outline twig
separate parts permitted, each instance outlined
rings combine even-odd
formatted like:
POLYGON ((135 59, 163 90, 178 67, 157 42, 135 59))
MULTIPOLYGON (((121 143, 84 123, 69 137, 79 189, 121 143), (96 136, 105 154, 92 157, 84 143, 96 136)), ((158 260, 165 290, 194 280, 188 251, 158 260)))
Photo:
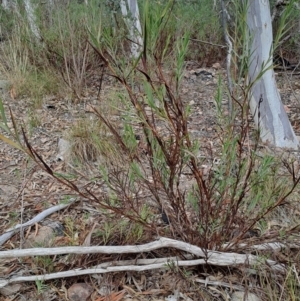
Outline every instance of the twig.
POLYGON ((23 224, 18 224, 14 227, 10 229, 6 230, 6 232, 0 236, 0 247, 18 231, 18 230, 23 229, 23 230, 26 228, 39 222, 48 216, 73 204, 77 199, 73 198, 67 203, 58 205, 47 209, 35 216, 34 218, 27 222, 23 224))

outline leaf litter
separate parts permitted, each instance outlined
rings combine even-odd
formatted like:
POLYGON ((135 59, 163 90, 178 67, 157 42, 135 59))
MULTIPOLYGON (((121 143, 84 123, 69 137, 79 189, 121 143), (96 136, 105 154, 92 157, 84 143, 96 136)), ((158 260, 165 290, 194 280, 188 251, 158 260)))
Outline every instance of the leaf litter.
MULTIPOLYGON (((18 123, 26 127, 30 142, 34 148, 57 174, 67 174, 78 182, 80 186, 91 185, 90 180, 93 176, 96 188, 90 187, 92 191, 100 188, 96 183, 99 172, 97 160, 75 165, 67 160, 59 160, 58 142, 65 137, 65 133, 73 127, 75 122, 82 119, 93 120, 93 107, 98 104, 96 86, 85 91, 86 97, 80 102, 76 103, 69 99, 52 97, 44 99, 42 107, 36 110, 36 124, 33 124, 28 110, 31 106, 31 99, 16 100, 15 91, 4 97, 5 108, 10 107, 18 123)), ((0 141, 0 210, 1 218, 0 233, 4 233, 9 228, 19 223, 24 223, 46 208, 56 205, 62 201, 66 201, 75 196, 73 192, 53 179, 46 173, 39 169, 18 150, 12 148, 0 141)), ((222 152, 217 131, 215 96, 218 84, 218 75, 224 76, 225 72, 221 69, 205 68, 200 69, 191 62, 187 66, 181 90, 182 99, 191 107, 191 115, 189 121, 189 129, 194 138, 200 140, 203 147, 199 153, 208 174, 213 162, 217 162, 222 152)), ((187 273, 192 278, 193 273, 201 275, 197 269, 190 268, 184 271, 173 270, 136 273, 126 273, 101 276, 98 280, 93 277, 85 279, 95 287, 101 287, 105 284, 111 288, 111 292, 104 296, 94 295, 93 300, 156 300, 175 297, 179 290, 184 300, 197 300, 199 292, 188 278, 180 273, 187 273)), ((64 227, 64 236, 56 238, 57 245, 96 245, 104 242, 98 238, 104 235, 97 230, 97 225, 102 225, 101 230, 114 219, 109 210, 105 215, 99 214, 97 202, 87 203, 82 199, 76 206, 67 207, 64 211, 55 213, 40 223, 42 227, 45 222, 53 221, 61 223, 64 227)), ((293 88, 285 84, 286 78, 279 78, 280 91, 288 114, 297 134, 300 135, 299 109, 300 90, 297 84, 300 78, 295 76, 293 80, 293 88)), ((99 262, 99 256, 91 255, 87 256, 63 256, 59 258, 53 258, 53 269, 59 271, 72 267, 69 263, 71 258, 82 266, 88 266, 99 262)), ((15 260, 0 261, 0 275, 26 275, 33 267, 32 259, 25 263, 25 269, 15 260)), ((239 280, 238 274, 229 274, 224 270, 218 269, 207 273, 223 281, 236 284, 239 280)), ((44 300, 51 300, 55 294, 55 300, 65 300, 64 294, 58 293, 51 283, 43 288, 44 300)), ((116 84, 110 78, 106 78, 104 87, 100 94, 102 100, 107 97, 116 84)), ((16 235, 1 248, 7 250, 19 247, 22 237, 16 235)), ((30 301, 34 294, 28 292, 33 288, 36 292, 36 286, 29 283, 17 288, 30 301)), ((282 216, 277 215, 278 220, 272 223, 280 225, 287 220, 291 209, 287 208, 279 212, 282 216)), ((123 237, 118 236, 118 231, 107 238, 110 244, 118 244, 123 237)), ((294 219, 299 220, 300 209, 293 207, 294 219)), ((200 295, 205 298, 212 295, 204 290, 200 295)), ((111 256, 102 256, 100 261, 111 260, 111 256)), ((49 265, 43 269, 39 263, 37 268, 46 273, 49 265)), ((151 237, 143 237, 140 242, 151 240, 151 237)), ((225 98, 222 106, 226 110, 227 101, 225 98)), ((67 279, 68 286, 75 282, 71 279, 67 279)), ((29 235, 34 235, 35 228, 31 228, 29 235)), ((115 121, 120 117, 115 111, 115 121)), ((15 295, 14 300, 24 300, 15 295)), ((189 187, 187 174, 185 183, 189 187)), ((221 296, 223 292, 216 295, 221 296)))

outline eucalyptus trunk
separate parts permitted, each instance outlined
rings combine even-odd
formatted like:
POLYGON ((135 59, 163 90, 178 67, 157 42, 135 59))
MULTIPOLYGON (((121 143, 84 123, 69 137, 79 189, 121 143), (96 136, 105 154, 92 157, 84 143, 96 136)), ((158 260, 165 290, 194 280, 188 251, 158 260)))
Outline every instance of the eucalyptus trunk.
POLYGON ((125 22, 127 25, 129 32, 129 38, 131 42, 131 53, 132 57, 136 58, 140 55, 143 43, 142 36, 142 32, 139 14, 139 10, 137 0, 127 0, 127 5, 125 0, 121 0, 120 2, 122 14, 125 22))
POLYGON ((37 25, 37 23, 34 8, 32 3, 31 0, 24 0, 24 4, 26 13, 27 15, 28 21, 31 31, 34 36, 36 40, 40 41, 41 40, 40 31, 37 25))
POLYGON ((248 0, 247 23, 249 30, 249 43, 250 51, 248 79, 249 83, 254 83, 251 87, 250 108, 256 124, 260 131, 260 137, 263 142, 269 143, 277 147, 284 147, 297 149, 299 145, 299 141, 296 137, 282 103, 280 95, 277 88, 273 66, 273 45, 272 24, 269 0, 248 0))

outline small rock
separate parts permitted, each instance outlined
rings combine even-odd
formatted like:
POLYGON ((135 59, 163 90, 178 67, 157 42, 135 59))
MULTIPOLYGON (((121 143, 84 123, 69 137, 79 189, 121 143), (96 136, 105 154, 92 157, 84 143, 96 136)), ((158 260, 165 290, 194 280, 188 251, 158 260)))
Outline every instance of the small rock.
POLYGON ((24 244, 24 247, 27 248, 31 248, 39 246, 40 247, 50 247, 52 243, 55 236, 54 230, 50 227, 46 226, 41 226, 43 227, 39 228, 38 233, 31 233, 26 240, 24 244))
POLYGON ((70 300, 71 301, 86 301, 93 291, 93 288, 87 284, 83 283, 79 283, 72 285, 68 290, 68 297, 70 300))
POLYGON ((44 221, 47 223, 43 225, 46 226, 47 226, 53 229, 55 233, 55 236, 64 236, 64 231, 65 231, 64 227, 60 222, 54 221, 46 221, 48 222, 44 221))
POLYGON ((257 296, 251 293, 247 293, 247 294, 244 292, 234 292, 231 297, 231 301, 261 301, 257 296))
POLYGON ((58 147, 59 151, 58 154, 56 158, 58 161, 62 161, 66 160, 70 153, 71 146, 69 141, 66 140, 61 138, 60 140, 59 138, 58 147))

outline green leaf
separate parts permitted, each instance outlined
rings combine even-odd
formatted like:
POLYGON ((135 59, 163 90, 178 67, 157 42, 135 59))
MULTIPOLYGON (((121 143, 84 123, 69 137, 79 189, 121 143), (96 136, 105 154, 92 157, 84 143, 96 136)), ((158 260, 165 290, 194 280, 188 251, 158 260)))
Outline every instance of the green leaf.
POLYGON ((8 133, 10 133, 10 128, 9 130, 8 126, 2 123, 0 123, 0 127, 5 131, 8 133))

